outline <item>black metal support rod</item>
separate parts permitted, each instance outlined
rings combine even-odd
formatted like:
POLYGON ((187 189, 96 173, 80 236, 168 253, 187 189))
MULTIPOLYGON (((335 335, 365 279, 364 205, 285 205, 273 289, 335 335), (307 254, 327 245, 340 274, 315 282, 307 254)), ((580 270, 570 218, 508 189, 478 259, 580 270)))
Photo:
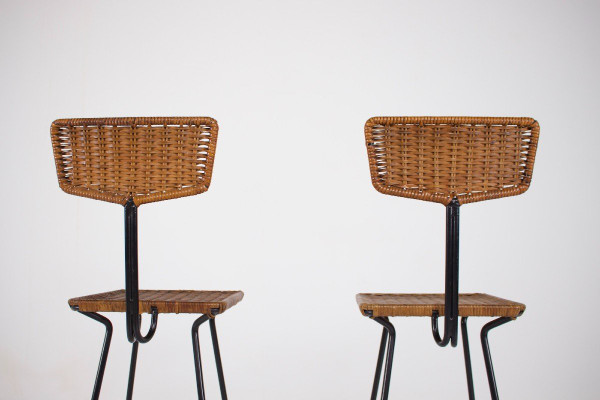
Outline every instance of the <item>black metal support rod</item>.
POLYGON ((386 357, 386 362, 383 380, 381 400, 388 400, 389 392, 391 377, 394 351, 396 334, 395 330, 393 326, 389 321, 387 317, 376 317, 372 319, 382 325, 388 334, 387 352, 386 357))
POLYGON ((138 245, 137 208, 132 199, 129 199, 125 205, 125 266, 126 274, 125 278, 126 284, 126 316, 127 336, 130 343, 138 342, 141 343, 146 343, 150 341, 154 335, 157 326, 158 312, 156 309, 152 309, 151 324, 148 332, 145 336, 140 333, 141 323, 141 317, 139 313, 139 289, 138 266, 138 245))
POLYGON ((496 381, 492 361, 488 338, 488 334, 490 330, 509 322, 514 319, 507 317, 502 317, 485 324, 481 331, 481 340, 483 351, 486 369, 490 390, 492 400, 497 400, 499 399, 496 381))
POLYGON ((199 400, 205 400, 205 394, 203 378, 200 350, 198 330, 199 326, 208 320, 210 318, 206 315, 202 315, 193 323, 192 330, 192 336, 193 348, 195 367, 196 377, 198 396, 199 400))
POLYGON ((467 322, 467 317, 461 317, 461 327, 463 348, 465 364, 466 373, 467 381, 468 388, 469 400, 475 400, 473 379, 470 352, 468 335, 467 322))
MULTIPOLYGON (((217 334, 215 318, 210 318, 209 322, 214 353, 221 395, 222 400, 227 400, 227 395, 225 382, 224 375, 217 334)), ((217 314, 213 311, 213 315, 217 314)))
POLYGON ((131 199, 125 204, 125 264, 126 274, 125 278, 126 302, 126 313, 127 335, 129 343, 134 343, 136 339, 134 326, 138 323, 139 307, 139 291, 138 272, 137 213, 137 208, 131 199))
POLYGON ((138 349, 139 344, 136 340, 132 345, 132 349, 130 366, 128 384, 127 391, 127 395, 126 399, 131 400, 133 395, 134 382, 135 378, 138 349))
POLYGON ((99 398, 101 388, 111 341, 113 329, 112 323, 105 317, 99 314, 91 312, 83 312, 73 309, 84 315, 101 323, 105 326, 106 330, 98 368, 92 395, 91 400, 98 400, 99 398))
POLYGON ((439 346, 444 347, 451 343, 452 347, 456 347, 458 342, 458 309, 459 295, 458 282, 459 260, 459 214, 460 204, 455 197, 446 207, 446 266, 445 289, 444 326, 444 334, 442 339, 439 332, 438 325, 439 310, 435 310, 432 315, 432 331, 434 339, 439 346))
POLYGON ((386 346, 388 335, 387 331, 384 327, 382 330, 382 335, 377 362, 373 386, 371 396, 371 400, 376 400, 378 392, 381 375, 382 368, 385 354, 386 346))

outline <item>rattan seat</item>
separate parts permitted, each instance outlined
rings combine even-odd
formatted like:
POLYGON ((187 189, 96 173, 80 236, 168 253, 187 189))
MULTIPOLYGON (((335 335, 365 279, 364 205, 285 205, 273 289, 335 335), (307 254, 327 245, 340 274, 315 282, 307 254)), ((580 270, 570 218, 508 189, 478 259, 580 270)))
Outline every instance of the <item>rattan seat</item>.
MULTIPOLYGON (((139 290, 139 309, 141 313, 151 313, 153 306, 157 309, 159 313, 184 313, 207 314, 212 316, 214 310, 221 314, 241 301, 244 295, 243 291, 206 291, 184 290, 139 290)), ((125 289, 113 291, 73 298, 68 301, 70 307, 75 307, 84 312, 126 312, 125 289)))
MULTIPOLYGON (((382 317, 405 316, 414 316, 431 317, 435 309, 440 315, 444 315, 444 294, 398 294, 362 293, 355 296, 360 309, 365 316, 382 317)), ((484 317, 508 317, 515 318, 521 315, 525 309, 525 305, 520 303, 507 300, 487 294, 473 293, 473 294, 459 294, 459 315, 465 317, 473 316, 484 317)))

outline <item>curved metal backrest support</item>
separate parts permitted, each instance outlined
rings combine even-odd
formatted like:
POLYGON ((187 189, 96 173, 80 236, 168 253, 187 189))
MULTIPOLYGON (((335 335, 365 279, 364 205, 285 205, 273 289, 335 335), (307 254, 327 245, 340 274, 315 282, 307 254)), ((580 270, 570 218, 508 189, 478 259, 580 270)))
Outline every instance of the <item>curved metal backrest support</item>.
POLYGON ((127 336, 130 343, 136 342, 145 343, 151 340, 154 335, 157 326, 158 312, 156 308, 152 308, 151 324, 148 332, 145 336, 141 334, 141 317, 139 313, 139 291, 138 268, 137 216, 137 207, 131 199, 125 204, 125 262, 126 276, 125 280, 126 284, 126 316, 127 336))
POLYGON ((539 134, 539 124, 531 118, 465 117, 373 117, 365 123, 365 137, 373 186, 380 192, 386 194, 440 203, 446 205, 446 253, 444 319, 444 335, 440 335, 438 324, 440 311, 435 311, 432 316, 432 333, 437 344, 444 347, 450 343, 454 348, 458 342, 459 270, 459 207, 463 204, 521 194, 527 190, 531 182, 539 134))
POLYGON ((458 324, 459 316, 458 312, 459 298, 459 226, 460 206, 457 199, 453 199, 446 207, 446 255, 445 290, 444 323, 444 337, 440 337, 438 326, 439 311, 432 314, 432 333, 437 344, 443 347, 449 343, 456 348, 458 341, 458 324))

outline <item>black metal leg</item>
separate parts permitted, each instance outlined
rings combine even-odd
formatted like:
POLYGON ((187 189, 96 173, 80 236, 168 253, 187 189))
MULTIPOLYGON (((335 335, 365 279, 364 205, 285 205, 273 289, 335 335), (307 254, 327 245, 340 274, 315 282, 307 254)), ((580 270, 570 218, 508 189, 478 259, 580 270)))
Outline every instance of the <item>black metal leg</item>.
POLYGON ((371 400, 376 400, 378 391, 381 374, 382 367, 385 354, 386 344, 388 335, 387 331, 384 327, 382 330, 382 335, 376 369, 372 391, 371 396, 371 400))
POLYGON ((126 400, 131 400, 132 399, 134 383, 136 368, 137 357, 139 342, 134 341, 132 345, 131 361, 130 366, 128 385, 127 391, 127 395, 126 400))
MULTIPOLYGON (((207 315, 203 315, 194 322, 192 329, 192 337, 197 387, 199 400, 205 400, 205 394, 202 369, 198 330, 200 325, 210 319, 210 323, 211 334, 222 400, 227 400, 227 396, 222 363, 219 346, 215 320, 207 315)), ((76 311, 105 325, 106 329, 99 365, 92 395, 92 400, 99 400, 100 392, 107 361, 113 330, 112 323, 105 317, 99 314, 91 312, 81 312, 76 308, 72 308, 76 311)), ((138 350, 140 341, 133 341, 127 392, 127 400, 132 400, 136 368, 138 350)), ((212 310, 213 315, 217 314, 218 310, 212 310)))
POLYGON ((206 315, 202 315, 193 323, 192 330, 192 337, 194 358, 196 375, 197 386, 198 396, 199 400, 205 400, 205 394, 203 378, 202 369, 200 350, 199 340, 198 329, 200 325, 208 320, 210 318, 206 315))
POLYGON ((497 387, 492 362, 488 339, 488 333, 490 330, 509 322, 514 319, 507 317, 502 317, 485 324, 481 331, 481 341, 483 350, 486 369, 487 372, 490 390, 492 400, 497 400, 499 399, 497 387))
POLYGON ((389 321, 387 317, 376 317, 372 319, 382 325, 387 332, 388 336, 387 344, 386 361, 382 387, 382 392, 381 399, 386 400, 388 399, 390 384, 392 369, 396 334, 393 325, 389 321))
POLYGON ((469 400, 475 400, 472 369, 469 344, 468 336, 467 323, 467 317, 461 317, 461 327, 463 347, 467 380, 469 400))
POLYGON ((112 323, 105 317, 99 314, 91 312, 83 312, 79 311, 80 313, 101 323, 105 325, 106 331, 105 335, 99 364, 93 391, 92 396, 92 400, 98 400, 99 398, 101 387, 108 356, 112 335, 113 330, 112 323))
POLYGON ((216 318, 212 318, 209 320, 213 347, 218 377, 221 395, 222 400, 227 400, 227 395, 222 364, 216 328, 216 318))

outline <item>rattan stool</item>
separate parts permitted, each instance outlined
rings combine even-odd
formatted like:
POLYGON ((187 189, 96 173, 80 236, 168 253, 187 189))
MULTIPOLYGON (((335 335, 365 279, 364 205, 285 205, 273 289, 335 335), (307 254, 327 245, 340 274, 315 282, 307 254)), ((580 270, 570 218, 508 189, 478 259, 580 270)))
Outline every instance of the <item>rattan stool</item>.
POLYGON ((395 341, 395 330, 388 317, 399 316, 419 316, 431 318, 433 336, 437 344, 443 347, 449 344, 456 347, 458 339, 458 320, 460 316, 469 398, 474 400, 474 392, 467 329, 467 318, 471 316, 498 318, 486 324, 481 331, 481 340, 492 399, 499 399, 488 342, 488 331, 519 317, 526 310, 523 304, 484 294, 460 294, 458 289, 459 207, 463 204, 521 194, 527 190, 531 181, 539 133, 539 125, 535 120, 528 118, 423 117, 422 117, 376 117, 368 120, 364 127, 372 182, 377 191, 385 194, 440 203, 446 206, 446 275, 445 294, 358 294, 356 298, 361 313, 382 325, 383 330, 371 398, 376 400, 385 357, 381 399, 387 400, 389 392, 395 341), (444 315, 444 335, 440 336, 437 317, 444 315))
POLYGON ((156 332, 159 313, 184 313, 203 314, 192 324, 192 339, 198 396, 201 400, 205 398, 198 332, 199 325, 209 320, 221 396, 223 400, 227 397, 215 322, 215 317, 243 300, 243 291, 142 290, 138 288, 137 208, 142 204, 199 194, 209 190, 218 133, 218 123, 212 118, 194 117, 162 118, 146 118, 63 119, 54 121, 51 126, 51 136, 59 184, 62 190, 71 194, 119 204, 125 208, 125 289, 70 299, 68 303, 72 309, 105 325, 106 332, 92 396, 93 400, 99 397, 113 329, 110 320, 97 312, 126 312, 127 339, 132 343, 132 351, 127 393, 127 400, 132 398, 138 347, 139 343, 148 343, 156 332), (145 335, 141 333, 141 313, 151 313, 150 329, 145 335))

